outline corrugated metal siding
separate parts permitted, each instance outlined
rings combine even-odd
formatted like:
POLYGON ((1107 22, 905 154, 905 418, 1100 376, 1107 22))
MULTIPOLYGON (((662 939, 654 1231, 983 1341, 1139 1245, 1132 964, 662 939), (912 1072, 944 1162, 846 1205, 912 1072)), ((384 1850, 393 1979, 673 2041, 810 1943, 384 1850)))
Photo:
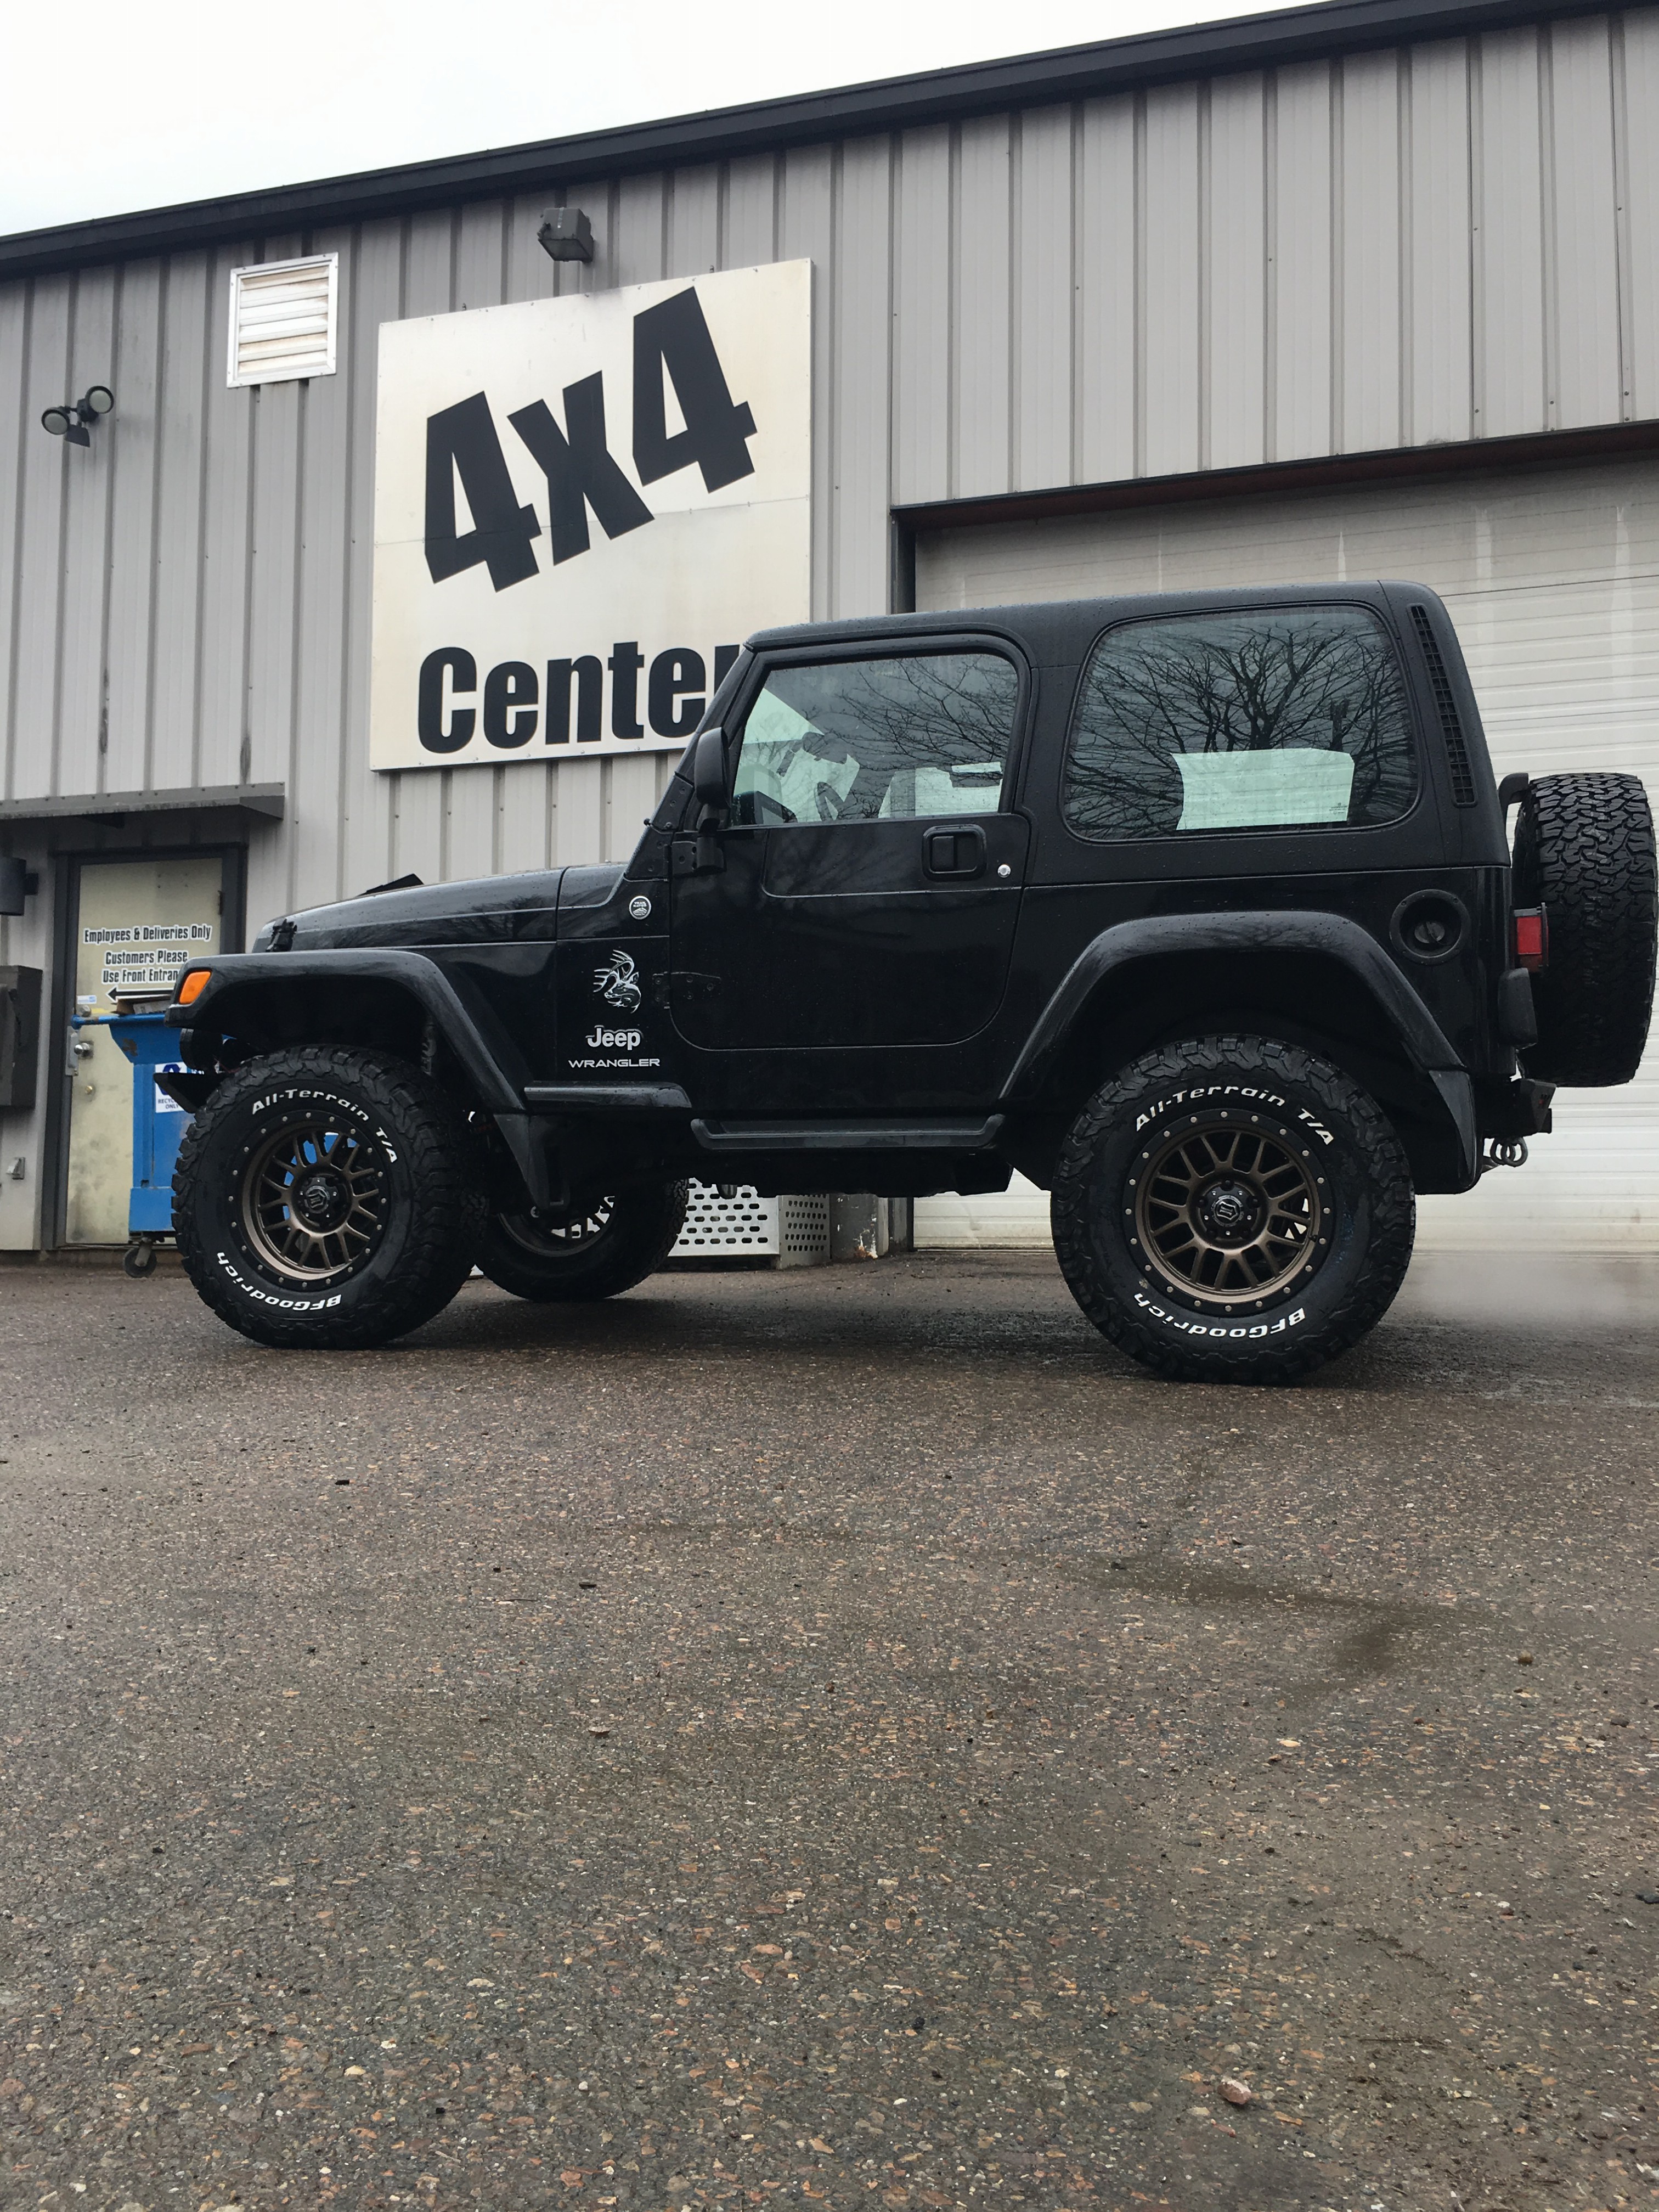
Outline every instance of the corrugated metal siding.
POLYGON ((289 787, 289 828, 256 841, 252 904, 259 911, 326 896, 408 867, 432 876, 624 850, 665 770, 660 762, 525 763, 370 778, 363 765, 374 349, 382 319, 808 253, 817 263, 817 611, 830 616, 884 605, 890 503, 1617 419, 1659 409, 1659 9, 913 131, 780 157, 570 188, 596 222, 592 267, 550 264, 533 240, 541 203, 495 204, 9 288, 0 299, 0 382, 23 403, 0 465, 0 497, 15 526, 0 541, 0 676, 8 700, 4 795, 281 778, 289 787), (337 251, 340 257, 339 373, 307 384, 227 392, 220 356, 232 267, 337 251), (106 376, 119 404, 88 454, 33 433, 40 406, 106 376))
MULTIPOLYGON (((918 605, 935 607, 1348 576, 1406 575, 1444 597, 1463 643, 1497 773, 1624 769, 1641 775, 1659 800, 1659 459, 1502 477, 1193 506, 933 535, 918 547, 918 605)), ((1561 1093, 1554 1135, 1537 1141, 1525 1173, 1491 1175, 1473 1194, 1422 1201, 1421 1241, 1454 1247, 1659 1249, 1659 1056, 1627 1088, 1561 1093)), ((1046 1240, 1047 1198, 1024 1185, 1003 1198, 919 1201, 916 1235, 924 1243, 1046 1240)))
MULTIPOLYGON (((254 920, 413 869, 428 878, 625 854, 671 766, 665 757, 369 774, 366 746, 374 371, 379 325, 402 317, 805 255, 815 262, 814 611, 826 617, 884 606, 891 503, 1659 415, 1659 8, 999 116, 653 176, 573 180, 566 194, 594 220, 594 264, 554 265, 535 243, 542 198, 477 205, 0 287, 0 392, 18 410, 0 429, 0 767, 5 798, 252 781, 287 784, 288 822, 252 839, 248 905, 254 920), (331 252, 340 255, 337 374, 249 391, 225 386, 228 275, 235 266, 331 252), (118 411, 76 452, 39 430, 40 410, 95 381, 112 383, 118 411)), ((26 929, 0 921, 0 960, 25 957, 26 929)), ((179 828, 154 823, 103 837, 177 842, 179 828)))

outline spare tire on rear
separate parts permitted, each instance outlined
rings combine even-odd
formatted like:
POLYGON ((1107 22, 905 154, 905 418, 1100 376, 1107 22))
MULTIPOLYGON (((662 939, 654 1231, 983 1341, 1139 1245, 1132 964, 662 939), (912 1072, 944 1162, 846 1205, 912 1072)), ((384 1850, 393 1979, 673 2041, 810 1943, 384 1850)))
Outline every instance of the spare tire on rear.
POLYGON ((1659 890, 1652 812, 1641 780, 1625 772, 1543 776, 1529 784, 1520 803, 1513 852, 1513 895, 1516 908, 1545 907, 1548 930, 1548 964, 1532 978, 1539 1038, 1522 1054, 1528 1074, 1561 1085, 1601 1087, 1627 1083, 1638 1070, 1646 1041, 1654 994, 1659 890))

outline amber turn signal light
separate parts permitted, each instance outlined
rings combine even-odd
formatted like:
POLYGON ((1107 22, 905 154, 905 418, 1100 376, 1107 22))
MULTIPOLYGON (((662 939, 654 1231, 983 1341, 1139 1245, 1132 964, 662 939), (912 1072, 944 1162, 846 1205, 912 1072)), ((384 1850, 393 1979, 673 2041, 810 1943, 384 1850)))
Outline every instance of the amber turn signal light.
POLYGON ((192 1005, 204 990, 210 980, 211 971, 206 969, 199 969, 185 975, 178 989, 176 1003, 184 1006, 192 1005))

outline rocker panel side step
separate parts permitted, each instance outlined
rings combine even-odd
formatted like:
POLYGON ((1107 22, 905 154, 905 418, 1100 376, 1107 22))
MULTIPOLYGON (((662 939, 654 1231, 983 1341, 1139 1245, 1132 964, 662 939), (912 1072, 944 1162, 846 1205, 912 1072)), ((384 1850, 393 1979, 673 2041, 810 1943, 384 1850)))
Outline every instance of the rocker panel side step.
POLYGON ((533 1112, 556 1113, 614 1111, 688 1112, 692 1103, 683 1087, 670 1084, 532 1084, 524 1087, 525 1104, 533 1112))
POLYGON ((957 1117, 881 1121, 853 1118, 831 1121, 739 1121, 693 1118, 690 1129, 699 1146, 710 1152, 968 1152, 991 1149, 1001 1132, 1006 1117, 1000 1114, 985 1118, 957 1117))

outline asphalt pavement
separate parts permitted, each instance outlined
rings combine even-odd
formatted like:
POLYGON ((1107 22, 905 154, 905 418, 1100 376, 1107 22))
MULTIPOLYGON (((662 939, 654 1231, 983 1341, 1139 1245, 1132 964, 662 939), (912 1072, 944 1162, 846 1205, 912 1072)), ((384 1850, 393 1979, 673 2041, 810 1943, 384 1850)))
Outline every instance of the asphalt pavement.
POLYGON ((600 1309, 531 1309, 479 1282, 405 1345, 374 1355, 269 1354, 224 1330, 170 1267, 139 1284, 107 1271, 14 1265, 0 1273, 0 2206, 163 2212, 163 2208, 872 2205, 1565 2212, 1652 2203, 1659 2165, 1650 2045, 1659 1881, 1652 1798, 1659 1310, 1652 1271, 1426 1267, 1370 1342, 1301 1389, 1264 1393, 1158 1383, 1110 1351, 1078 1316, 1046 1254, 926 1256, 793 1273, 670 1273, 600 1309))

